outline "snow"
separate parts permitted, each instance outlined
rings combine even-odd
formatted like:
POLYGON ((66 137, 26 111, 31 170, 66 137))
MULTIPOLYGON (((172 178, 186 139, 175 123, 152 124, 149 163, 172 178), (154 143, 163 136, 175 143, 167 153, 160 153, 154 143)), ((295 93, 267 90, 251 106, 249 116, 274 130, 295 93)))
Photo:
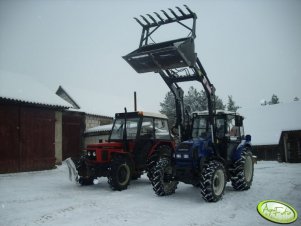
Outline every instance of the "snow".
POLYGON ((86 133, 100 132, 111 131, 112 129, 113 124, 108 124, 106 125, 101 125, 96 127, 90 128, 85 130, 85 134, 86 133))
POLYGON ((0 97, 7 99, 36 104, 48 105, 53 106, 58 106, 66 108, 72 107, 73 106, 63 100, 59 97, 53 92, 52 92, 46 87, 42 84, 35 80, 31 77, 20 74, 17 74, 1 70, 0 71, 0 97))
POLYGON ((245 118, 244 122, 245 134, 252 134, 252 145, 263 145, 278 144, 280 137, 282 131, 301 130, 301 101, 295 101, 293 102, 285 103, 281 103, 273 105, 259 106, 255 108, 243 108, 238 110, 245 118))
POLYGON ((299 219, 291 225, 301 225, 300 213, 301 209, 301 164, 294 164, 260 161, 255 166, 255 174, 253 184, 250 190, 241 192, 234 191, 228 182, 223 199, 216 203, 207 203, 201 198, 200 191, 192 186, 180 183, 174 195, 163 197, 157 197, 153 191, 150 183, 144 174, 138 181, 132 181, 128 189, 120 192, 111 190, 105 178, 101 178, 99 184, 85 187, 75 184, 68 180, 68 171, 65 163, 53 170, 0 175, 0 225, 21 226, 28 225, 32 226, 37 225, 50 226, 54 225, 87 226, 100 225, 104 226, 108 225, 113 226, 121 225, 128 226, 144 225, 201 226, 215 225, 219 226, 246 225, 276 225, 264 219, 257 212, 256 207, 260 201, 271 199, 282 201, 292 205, 299 212, 299 219))

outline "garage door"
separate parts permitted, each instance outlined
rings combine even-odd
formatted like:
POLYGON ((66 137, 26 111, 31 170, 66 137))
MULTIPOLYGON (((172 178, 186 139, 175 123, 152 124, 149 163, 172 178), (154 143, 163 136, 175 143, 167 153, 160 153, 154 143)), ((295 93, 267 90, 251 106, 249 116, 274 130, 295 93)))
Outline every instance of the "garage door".
POLYGON ((55 147, 54 143, 55 133, 55 115, 54 111, 50 110, 31 107, 23 107, 19 105, 0 105, 0 139, 1 143, 0 148, 0 173, 39 170, 52 168, 55 164, 55 147))

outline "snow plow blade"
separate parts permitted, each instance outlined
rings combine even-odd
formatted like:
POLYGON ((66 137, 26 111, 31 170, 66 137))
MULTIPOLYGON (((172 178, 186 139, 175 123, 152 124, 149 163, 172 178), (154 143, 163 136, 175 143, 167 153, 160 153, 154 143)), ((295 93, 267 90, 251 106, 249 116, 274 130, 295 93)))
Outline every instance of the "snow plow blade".
POLYGON ((68 158, 65 160, 69 170, 69 180, 72 181, 74 180, 76 183, 78 180, 78 172, 74 163, 72 159, 70 158, 68 158))

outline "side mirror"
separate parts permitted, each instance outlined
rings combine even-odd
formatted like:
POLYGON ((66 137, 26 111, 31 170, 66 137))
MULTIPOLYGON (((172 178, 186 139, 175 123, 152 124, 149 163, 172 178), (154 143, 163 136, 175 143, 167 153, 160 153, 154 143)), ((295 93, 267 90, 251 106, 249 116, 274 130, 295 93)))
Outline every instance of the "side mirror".
POLYGON ((243 126, 243 117, 241 116, 236 115, 235 118, 235 126, 239 127, 243 126))
POLYGON ((245 138, 247 142, 250 142, 251 140, 251 135, 246 135, 245 138))

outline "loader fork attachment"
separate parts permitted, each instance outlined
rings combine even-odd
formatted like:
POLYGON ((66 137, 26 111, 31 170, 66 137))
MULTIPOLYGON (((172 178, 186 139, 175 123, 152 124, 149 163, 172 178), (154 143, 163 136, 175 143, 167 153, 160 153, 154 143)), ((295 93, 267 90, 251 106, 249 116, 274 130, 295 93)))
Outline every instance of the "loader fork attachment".
POLYGON ((142 33, 139 48, 123 57, 138 73, 153 72, 157 72, 161 70, 165 70, 184 67, 190 67, 194 65, 196 61, 196 57, 194 45, 195 31, 196 14, 191 11, 186 5, 183 6, 186 8, 187 14, 177 6, 178 14, 173 10, 169 9, 171 15, 165 11, 161 10, 162 17, 159 13, 154 12, 154 16, 147 14, 147 16, 141 16, 143 22, 137 18, 133 18, 142 26, 142 33), (189 35, 186 37, 164 42, 149 44, 150 36, 160 27, 166 24, 175 23, 175 22, 189 30, 189 35), (181 22, 188 19, 194 20, 191 27, 181 22), (159 19, 155 19, 156 16, 159 19))

